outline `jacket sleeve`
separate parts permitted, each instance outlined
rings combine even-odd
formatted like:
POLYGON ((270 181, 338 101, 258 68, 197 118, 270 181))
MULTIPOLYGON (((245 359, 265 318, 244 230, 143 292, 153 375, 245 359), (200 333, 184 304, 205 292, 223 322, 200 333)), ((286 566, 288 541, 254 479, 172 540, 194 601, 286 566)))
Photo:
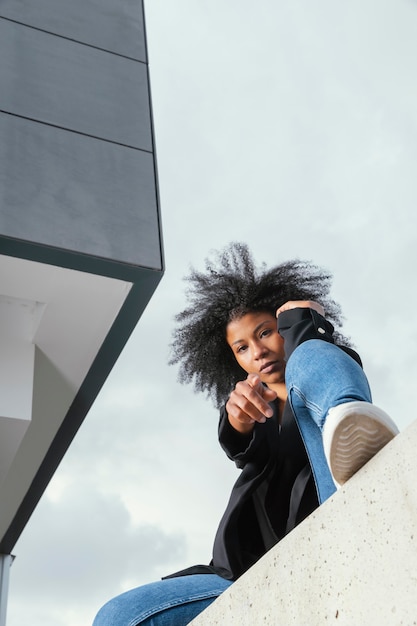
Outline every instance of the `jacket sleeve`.
POLYGON ((295 308, 280 313, 278 317, 278 332, 284 338, 285 358, 288 360, 295 348, 305 341, 312 339, 320 339, 334 344, 333 334, 334 330, 334 326, 315 310, 310 308, 295 308))
MULTIPOLYGON (((320 339, 331 343, 335 343, 333 337, 334 329, 333 325, 314 309, 308 308, 294 308, 279 314, 277 322, 278 332, 284 339, 285 359, 288 360, 294 350, 302 343, 311 339, 320 339)), ((339 347, 355 360, 362 368, 362 362, 360 357, 357 352, 350 347, 339 345, 339 347)))
POLYGON ((220 411, 220 416, 218 432, 220 443, 229 458, 233 460, 235 456, 247 450, 253 440, 252 433, 246 434, 240 433, 233 428, 229 422, 225 406, 223 406, 220 411))
POLYGON ((268 448, 268 429, 265 424, 255 424, 252 432, 248 434, 242 434, 235 430, 231 425, 228 419, 225 407, 220 410, 219 432, 219 442, 228 457, 235 462, 237 468, 242 469, 249 462, 255 459, 261 461, 267 452, 268 448))

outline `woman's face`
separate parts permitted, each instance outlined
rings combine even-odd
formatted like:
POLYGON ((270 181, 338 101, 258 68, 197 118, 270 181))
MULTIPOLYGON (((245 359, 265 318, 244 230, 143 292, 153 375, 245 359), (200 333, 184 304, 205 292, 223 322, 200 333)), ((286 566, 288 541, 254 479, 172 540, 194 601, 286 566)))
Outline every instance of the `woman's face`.
POLYGON ((263 382, 269 384, 280 383, 284 382, 285 369, 284 350, 284 340, 277 331, 277 325, 276 318, 268 312, 253 312, 245 315, 241 318, 229 322, 226 329, 226 339, 233 352, 238 364, 248 373, 257 373, 263 382))

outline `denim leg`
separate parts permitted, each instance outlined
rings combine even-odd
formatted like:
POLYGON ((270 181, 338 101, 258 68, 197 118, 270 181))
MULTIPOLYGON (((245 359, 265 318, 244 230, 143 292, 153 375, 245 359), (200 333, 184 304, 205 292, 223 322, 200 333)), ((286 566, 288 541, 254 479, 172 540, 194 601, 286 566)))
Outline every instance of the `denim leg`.
POLYGON ((190 622, 220 595, 232 582, 214 574, 198 574, 167 579, 148 584, 126 592, 114 598, 101 608, 94 621, 92 626, 184 626, 190 622))
POLYGON ((321 433, 329 408, 351 401, 364 401, 371 402, 371 393, 367 379, 362 369, 357 362, 340 348, 322 340, 313 339, 305 342, 298 346, 288 361, 285 374, 289 400, 295 417, 311 464, 320 504, 333 494, 336 490, 324 453, 321 433))

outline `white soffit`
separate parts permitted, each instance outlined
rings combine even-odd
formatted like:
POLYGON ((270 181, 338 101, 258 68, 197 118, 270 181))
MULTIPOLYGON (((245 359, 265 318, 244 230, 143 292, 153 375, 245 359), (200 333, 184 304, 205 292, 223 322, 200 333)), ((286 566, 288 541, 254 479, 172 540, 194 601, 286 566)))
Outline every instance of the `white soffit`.
POLYGON ((103 343, 130 291, 132 283, 125 281, 7 256, 0 255, 0 531, 2 537, 28 489, 103 343))
POLYGON ((0 296, 2 304, 3 318, 7 317, 5 313, 5 303, 9 303, 8 328, 4 326, 0 334, 0 340, 6 333, 29 340, 40 349, 73 388, 77 390, 81 384, 130 290, 132 283, 120 280, 6 256, 0 255, 0 296))

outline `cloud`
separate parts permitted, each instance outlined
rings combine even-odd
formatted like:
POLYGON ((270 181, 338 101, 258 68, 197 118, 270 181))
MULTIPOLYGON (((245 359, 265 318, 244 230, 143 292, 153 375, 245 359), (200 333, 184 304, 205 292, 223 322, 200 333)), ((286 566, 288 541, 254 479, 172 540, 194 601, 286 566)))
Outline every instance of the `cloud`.
POLYGON ((44 497, 16 548, 17 557, 11 569, 11 587, 15 589, 9 611, 9 624, 35 623, 42 618, 47 623, 56 617, 55 606, 62 615, 76 607, 79 612, 94 614, 107 599, 131 587, 160 578, 162 567, 167 574, 175 570, 186 550, 186 539, 182 533, 166 533, 155 525, 147 524, 134 524, 128 510, 117 496, 100 493, 90 487, 87 480, 87 484, 70 483, 53 502, 49 497, 44 497), (166 570, 171 563, 173 570, 166 570))

